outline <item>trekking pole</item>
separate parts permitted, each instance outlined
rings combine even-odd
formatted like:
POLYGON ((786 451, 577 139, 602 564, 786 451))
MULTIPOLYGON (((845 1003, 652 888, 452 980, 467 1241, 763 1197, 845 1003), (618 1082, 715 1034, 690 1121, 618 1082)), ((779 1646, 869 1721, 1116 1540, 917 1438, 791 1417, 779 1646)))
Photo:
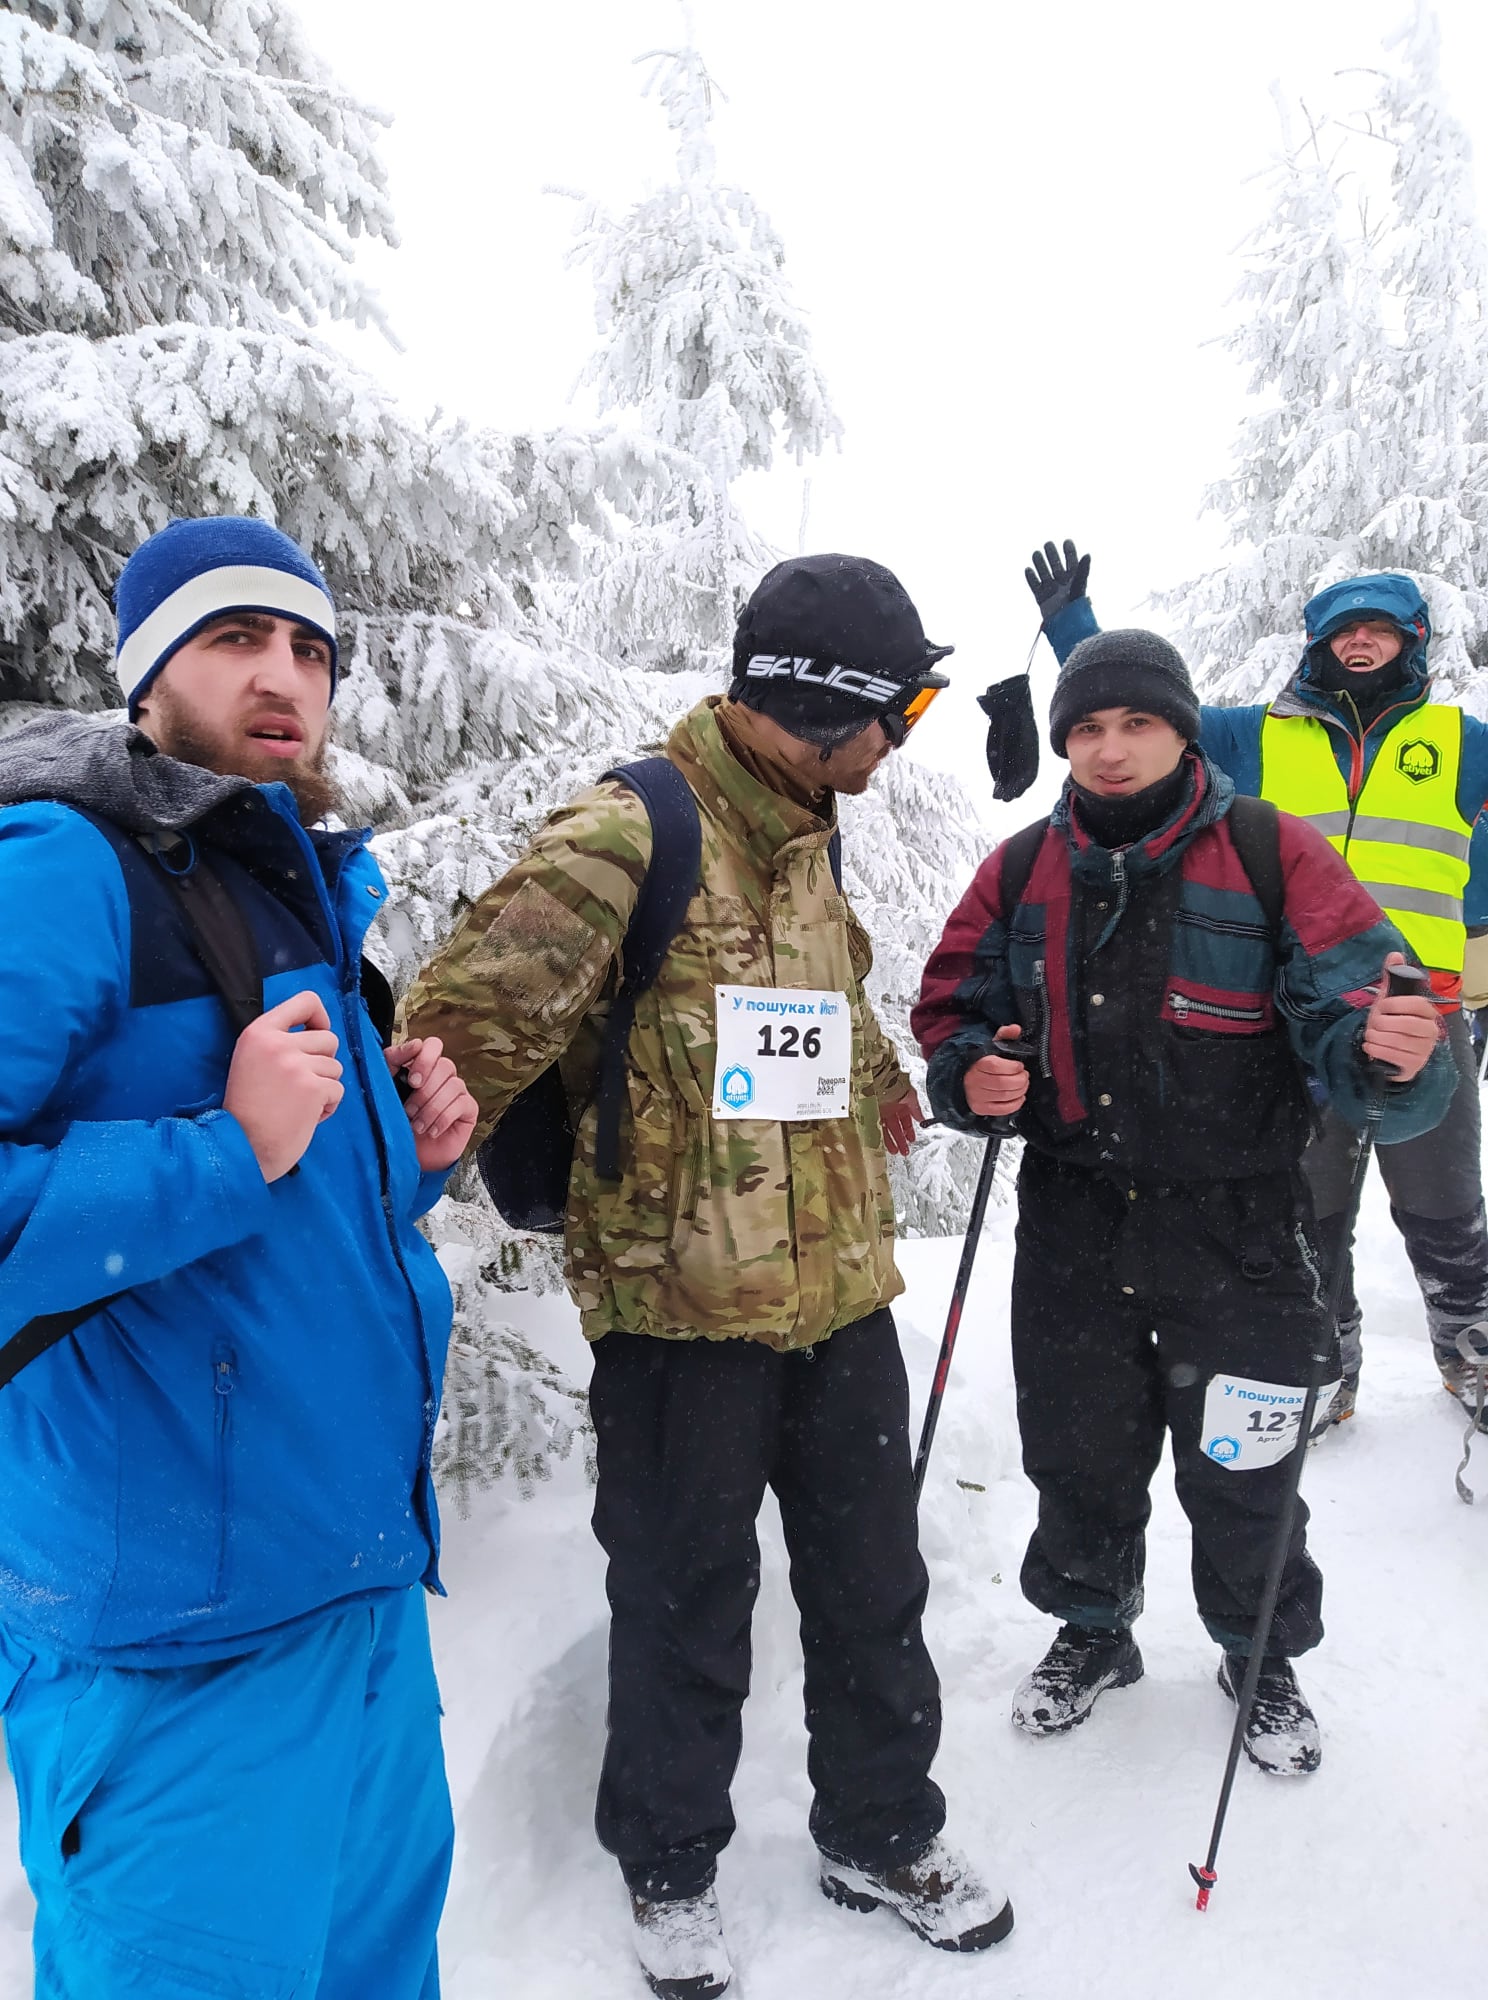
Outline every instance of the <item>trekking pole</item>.
MULTIPOLYGON (((1196 1909, 1206 1911, 1217 1878, 1215 1866, 1237 1767, 1271 1629, 1295 1519, 1302 1468, 1312 1428, 1317 1397, 1331 1360, 1344 1274, 1368 1164, 1383 1115, 1387 1072, 1375 1064, 1366 1122, 1360 1138, 1347 1192, 1343 1230, 1329 1281, 1321 1325, 1325 1334, 1312 1358, 1312 1368, 1301 1412, 1297 1440, 1288 1459, 1289 1477, 1254 1630, 1247 1670, 1237 1697, 1237 1711, 1205 1863, 1188 1865, 1197 1888, 1196 1909)), ((1389 997, 1429 994, 1428 975, 1419 968, 1405 964, 1388 969, 1386 988, 1389 997)))
MULTIPOLYGON (((914 1464, 913 1485, 916 1501, 920 1495, 935 1433, 1001 1147, 1005 1138, 1013 1133, 1011 1116, 993 1120, 993 1132, 987 1139, 932 1386, 914 1464)), ((1032 1060, 1033 1049, 1021 1042, 998 1044, 997 1055, 1026 1064, 1032 1060)))

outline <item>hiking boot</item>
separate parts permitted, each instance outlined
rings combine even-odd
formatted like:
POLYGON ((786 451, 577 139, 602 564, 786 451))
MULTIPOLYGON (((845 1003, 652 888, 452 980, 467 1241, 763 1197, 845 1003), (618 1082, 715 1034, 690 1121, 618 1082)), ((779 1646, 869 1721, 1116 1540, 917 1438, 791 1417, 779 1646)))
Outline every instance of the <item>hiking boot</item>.
POLYGON ((1333 1427, 1349 1420, 1354 1416, 1359 1378, 1359 1371, 1343 1375, 1326 1409, 1316 1416, 1310 1435, 1310 1442, 1317 1442, 1333 1427))
MULTIPOLYGON (((1321 1760, 1321 1739, 1316 1717, 1299 1688, 1289 1660, 1279 1655, 1265 1656, 1243 1738, 1246 1754, 1260 1769, 1275 1775, 1304 1775, 1317 1769, 1321 1760)), ((1218 1676, 1220 1687, 1237 1702, 1249 1663, 1246 1656, 1223 1653, 1218 1676)))
POLYGON ((1085 1720, 1099 1695, 1107 1688, 1128 1686, 1141 1678, 1144 1670, 1141 1655, 1129 1630, 1107 1633, 1065 1624, 1040 1663, 1015 1691, 1011 1716, 1016 1727, 1039 1737, 1064 1732, 1085 1720))
POLYGON ((1474 1421, 1478 1430, 1488 1432, 1488 1330, 1481 1322, 1462 1330, 1458 1337, 1458 1350, 1437 1347, 1436 1358, 1445 1389, 1462 1403, 1469 1418, 1474 1421))
POLYGON ((630 1894, 636 1950, 645 1979, 658 2000, 713 2000, 726 1991, 732 1976, 715 1889, 712 1885, 695 1897, 669 1901, 653 1901, 630 1894))
POLYGON ((824 1895, 845 1908, 864 1913, 884 1907, 900 1918, 914 1933, 936 1947, 947 1951, 972 1952, 984 1950, 1008 1936, 1014 1921, 1010 1900, 998 1889, 988 1887, 973 1872, 964 1859, 937 1837, 917 1858, 882 1873, 845 1866, 822 1855, 820 1885, 824 1895))

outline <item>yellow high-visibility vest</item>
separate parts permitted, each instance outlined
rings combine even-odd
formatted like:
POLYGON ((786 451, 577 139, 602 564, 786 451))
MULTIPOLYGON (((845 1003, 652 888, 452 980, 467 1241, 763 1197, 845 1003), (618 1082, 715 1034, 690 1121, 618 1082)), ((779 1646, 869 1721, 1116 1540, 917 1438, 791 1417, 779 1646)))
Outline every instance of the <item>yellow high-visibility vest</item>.
POLYGON ((1328 726, 1311 717, 1266 715, 1261 732, 1261 797, 1314 825, 1347 862, 1427 968, 1457 976, 1462 972, 1465 941, 1463 901, 1468 878, 1472 822, 1463 820, 1457 802, 1462 732, 1461 710, 1455 706, 1429 704, 1415 710, 1388 734, 1354 798, 1337 765, 1328 726))

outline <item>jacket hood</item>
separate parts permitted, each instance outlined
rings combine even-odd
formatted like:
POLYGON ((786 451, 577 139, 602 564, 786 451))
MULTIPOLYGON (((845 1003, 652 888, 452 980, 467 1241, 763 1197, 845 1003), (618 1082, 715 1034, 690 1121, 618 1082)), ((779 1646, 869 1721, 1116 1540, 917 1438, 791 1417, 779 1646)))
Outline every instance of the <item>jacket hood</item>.
POLYGON ((1408 692, 1423 691, 1430 674, 1427 653, 1431 630, 1428 608, 1420 589, 1410 577, 1395 571, 1356 576, 1330 586, 1314 596, 1304 608, 1306 643, 1295 685, 1321 694, 1313 669, 1332 636, 1360 615, 1377 614, 1391 619, 1407 637, 1402 659, 1402 683, 1408 692))
POLYGON ((255 789, 249 779, 239 776, 222 776, 160 753, 146 735, 134 726, 83 720, 69 713, 31 723, 0 741, 0 807, 45 799, 95 812, 132 834, 178 831, 193 824, 238 794, 255 789))

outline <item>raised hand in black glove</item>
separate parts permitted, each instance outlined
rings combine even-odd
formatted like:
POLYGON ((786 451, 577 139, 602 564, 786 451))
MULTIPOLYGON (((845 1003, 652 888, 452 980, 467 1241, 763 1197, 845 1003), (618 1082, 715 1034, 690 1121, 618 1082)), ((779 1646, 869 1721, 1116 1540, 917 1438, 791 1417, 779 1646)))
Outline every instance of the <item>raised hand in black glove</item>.
POLYGON ((1025 577, 1038 605, 1042 621, 1046 624, 1055 615, 1086 593, 1091 560, 1090 554, 1079 556, 1073 541, 1066 539, 1063 545, 1063 561, 1052 541, 1045 544, 1042 552, 1035 551, 1025 577))

